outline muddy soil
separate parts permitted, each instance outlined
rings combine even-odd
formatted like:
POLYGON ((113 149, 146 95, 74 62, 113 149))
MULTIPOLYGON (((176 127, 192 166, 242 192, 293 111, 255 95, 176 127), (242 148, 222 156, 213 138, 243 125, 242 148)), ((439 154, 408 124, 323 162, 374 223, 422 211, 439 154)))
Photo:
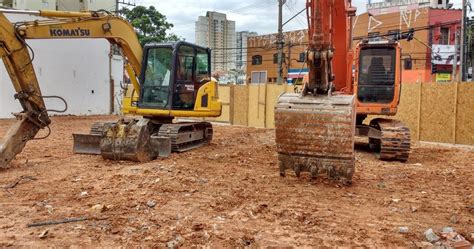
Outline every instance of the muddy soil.
MULTIPOLYGON (((217 247, 268 246, 402 246, 413 247, 424 239, 423 232, 429 228, 437 230, 449 225, 469 239, 474 229, 474 149, 416 145, 408 163, 381 162, 362 144, 358 144, 356 173, 353 186, 347 187, 323 179, 311 180, 307 174, 298 179, 290 171, 285 179, 279 176, 273 130, 215 125, 215 138, 209 146, 148 163, 104 161, 100 156, 73 155, 72 150, 72 132, 86 132, 94 121, 115 120, 112 116, 100 117, 53 117, 52 134, 48 139, 32 141, 7 170, 0 170, 0 246, 155 246, 159 247, 205 245, 217 247), (29 228, 29 223, 85 217, 87 221, 29 228), (399 227, 408 227, 408 233, 399 233, 399 227)), ((0 135, 4 135, 12 120, 0 120, 0 135)))

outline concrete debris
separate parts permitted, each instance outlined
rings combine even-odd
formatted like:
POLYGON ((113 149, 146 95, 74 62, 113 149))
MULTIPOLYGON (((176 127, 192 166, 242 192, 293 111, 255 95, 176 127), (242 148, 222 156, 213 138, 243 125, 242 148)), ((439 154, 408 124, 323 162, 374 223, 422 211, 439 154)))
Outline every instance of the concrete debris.
POLYGON ((166 247, 169 249, 173 249, 177 248, 184 243, 184 238, 183 238, 179 235, 175 237, 176 238, 166 243, 166 247))
POLYGON ((453 215, 452 217, 451 215, 450 222, 453 224, 457 224, 459 221, 458 217, 456 216, 458 215, 453 215))
POLYGON ((41 239, 46 239, 44 238, 48 237, 49 233, 49 230, 44 230, 38 237, 41 239))
POLYGON ((51 205, 48 204, 43 207, 46 208, 49 214, 52 214, 54 210, 54 207, 51 205))
POLYGON ((431 228, 426 231, 425 232, 424 234, 427 240, 427 241, 432 243, 436 242, 440 240, 440 237, 434 232, 432 228, 431 228))
POLYGON ((104 212, 108 210, 107 206, 100 204, 96 204, 98 205, 94 205, 93 208, 92 206, 90 210, 91 212, 100 213, 104 212))
POLYGON ((393 203, 397 203, 401 202, 401 199, 396 198, 392 199, 392 201, 393 203))
POLYGON ((156 201, 152 200, 148 200, 150 201, 147 201, 146 205, 150 208, 154 208, 157 204, 156 201))
POLYGON ((409 228, 407 227, 399 227, 399 233, 406 234, 409 232, 409 228))
POLYGON ((450 227, 444 227, 441 231, 441 239, 431 228, 425 232, 425 236, 429 242, 433 243, 436 242, 434 245, 435 248, 444 248, 467 249, 471 249, 472 247, 471 243, 464 238, 463 236, 456 232, 454 228, 450 227))
POLYGON ((442 234, 448 234, 454 232, 454 229, 451 227, 444 227, 441 231, 442 234))

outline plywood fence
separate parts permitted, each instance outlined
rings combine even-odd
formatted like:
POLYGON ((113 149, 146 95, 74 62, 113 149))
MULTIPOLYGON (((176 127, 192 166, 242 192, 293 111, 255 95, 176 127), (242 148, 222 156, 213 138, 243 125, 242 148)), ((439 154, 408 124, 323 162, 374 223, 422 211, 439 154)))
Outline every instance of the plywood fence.
MULTIPOLYGON (((402 92, 398 114, 393 118, 401 120, 410 127, 413 140, 459 144, 474 145, 474 83, 405 83, 402 87, 402 92)), ((294 92, 294 86, 270 84, 252 84, 250 85, 224 85, 219 87, 219 96, 223 103, 223 113, 221 117, 212 120, 238 125, 266 128, 274 128, 274 109, 278 96, 284 92, 294 92)))

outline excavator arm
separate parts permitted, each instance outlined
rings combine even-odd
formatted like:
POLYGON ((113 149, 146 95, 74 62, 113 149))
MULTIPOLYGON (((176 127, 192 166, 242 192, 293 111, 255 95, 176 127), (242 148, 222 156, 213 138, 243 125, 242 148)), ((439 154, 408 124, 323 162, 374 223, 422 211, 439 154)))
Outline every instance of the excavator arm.
POLYGON ((67 12, 45 11, 33 11, 28 13, 43 17, 48 17, 49 19, 27 22, 11 23, 2 12, 15 12, 10 10, 0 11, 0 54, 16 92, 15 97, 21 104, 23 111, 15 115, 17 120, 0 142, 0 168, 6 167, 15 156, 22 151, 28 141, 32 140, 41 129, 49 126, 50 121, 33 65, 31 56, 29 52, 30 48, 26 42, 27 39, 72 39, 103 38, 121 47, 127 60, 126 67, 131 79, 135 91, 139 92, 140 88, 136 75, 141 73, 141 62, 143 51, 133 28, 127 21, 117 16, 102 12, 67 12))
POLYGON ((351 6, 351 2, 347 0, 307 0, 306 6, 308 23, 308 57, 309 79, 306 84, 304 94, 310 92, 314 94, 324 94, 331 90, 350 92, 352 85, 351 72, 352 61, 353 57, 351 47, 352 38, 351 25, 351 17, 355 15, 356 9, 351 6))

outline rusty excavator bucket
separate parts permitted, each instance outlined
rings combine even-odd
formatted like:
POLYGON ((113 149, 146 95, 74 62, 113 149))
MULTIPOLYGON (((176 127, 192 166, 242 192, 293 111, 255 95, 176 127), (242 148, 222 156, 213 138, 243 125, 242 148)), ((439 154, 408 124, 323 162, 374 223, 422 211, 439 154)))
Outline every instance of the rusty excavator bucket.
POLYGON ((282 95, 279 99, 275 111, 276 139, 280 171, 281 176, 285 176, 286 169, 293 169, 299 178, 301 172, 310 172, 312 177, 316 178, 320 173, 326 173, 330 179, 339 180, 345 184, 351 184, 355 166, 354 143, 356 113, 354 95, 316 96, 302 96, 298 94, 288 93, 282 95))

